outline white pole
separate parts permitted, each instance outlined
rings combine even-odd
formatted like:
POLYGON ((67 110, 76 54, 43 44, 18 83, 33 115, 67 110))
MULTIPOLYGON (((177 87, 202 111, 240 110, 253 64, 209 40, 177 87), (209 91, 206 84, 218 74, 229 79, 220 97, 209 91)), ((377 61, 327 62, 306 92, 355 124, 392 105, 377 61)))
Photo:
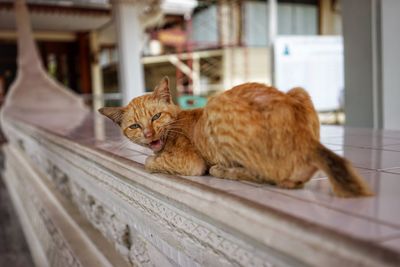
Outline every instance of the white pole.
POLYGON ((269 31, 268 33, 270 46, 270 62, 271 78, 271 82, 273 86, 275 82, 274 56, 274 43, 276 38, 278 34, 278 28, 277 7, 277 0, 266 0, 268 1, 268 5, 269 31))
POLYGON ((96 113, 98 109, 104 106, 103 93, 103 84, 102 73, 100 64, 99 59, 99 52, 98 33, 94 31, 93 30, 90 34, 90 43, 92 59, 91 66, 92 85, 93 97, 93 108, 96 113))
POLYGON ((269 21, 269 40, 271 44, 274 44, 275 39, 278 33, 277 13, 277 0, 268 0, 269 21))
POLYGON ((192 76, 193 84, 193 94, 195 95, 199 95, 202 93, 200 85, 201 69, 200 62, 200 58, 198 54, 194 53, 193 56, 193 63, 192 68, 193 72, 192 76))
POLYGON ((118 38, 119 81, 119 85, 122 96, 122 101, 125 106, 133 98, 142 95, 145 91, 144 85, 143 68, 141 61, 141 53, 143 34, 143 29, 140 21, 141 5, 139 1, 131 0, 113 0, 113 8, 118 38))

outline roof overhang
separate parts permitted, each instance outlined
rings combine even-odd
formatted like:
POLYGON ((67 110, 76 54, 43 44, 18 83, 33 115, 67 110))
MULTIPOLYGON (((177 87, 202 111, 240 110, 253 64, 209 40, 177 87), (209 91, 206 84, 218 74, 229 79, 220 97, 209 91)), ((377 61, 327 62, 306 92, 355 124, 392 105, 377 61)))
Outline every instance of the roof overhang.
MULTIPOLYGON (((54 31, 69 32, 88 31, 99 28, 108 22, 111 17, 111 11, 107 8, 94 8, 71 6, 67 6, 35 4, 28 4, 28 6, 30 13, 33 31, 54 31)), ((16 28, 14 8, 12 3, 0 3, 0 30, 15 30, 16 28)))
MULTIPOLYGON (((110 27, 109 23, 112 17, 111 6, 110 1, 104 0, 27 0, 31 18, 32 28, 35 32, 64 32, 68 33, 86 31, 90 31, 95 29, 106 28, 110 27)), ((164 14, 173 15, 182 15, 186 16, 191 14, 193 10, 198 4, 198 0, 161 0, 161 8, 164 14)), ((15 31, 16 27, 13 1, 4 0, 0 0, 0 31, 5 32, 10 32, 15 31)))

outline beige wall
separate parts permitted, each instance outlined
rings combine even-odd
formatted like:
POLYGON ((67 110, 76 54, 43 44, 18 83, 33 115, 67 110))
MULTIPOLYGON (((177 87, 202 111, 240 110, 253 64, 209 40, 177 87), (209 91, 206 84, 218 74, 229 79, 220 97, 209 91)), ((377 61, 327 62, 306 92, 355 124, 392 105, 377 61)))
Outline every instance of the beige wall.
POLYGON ((223 56, 223 83, 224 89, 228 89, 236 85, 247 82, 259 82, 269 84, 271 84, 271 78, 269 48, 265 47, 259 47, 257 48, 230 48, 224 49, 223 56))

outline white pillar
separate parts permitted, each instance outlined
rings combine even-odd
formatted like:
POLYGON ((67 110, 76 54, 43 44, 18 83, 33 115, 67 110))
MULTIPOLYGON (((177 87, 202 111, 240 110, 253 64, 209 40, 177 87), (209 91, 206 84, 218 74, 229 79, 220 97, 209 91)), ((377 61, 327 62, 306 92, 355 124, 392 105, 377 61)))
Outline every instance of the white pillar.
POLYGON ((97 140, 105 140, 105 122, 104 117, 98 114, 98 109, 104 106, 104 102, 103 81, 102 72, 100 64, 99 59, 100 48, 98 40, 98 32, 92 31, 90 34, 90 41, 91 63, 92 90, 93 98, 93 108, 94 114, 97 114, 97 116, 94 116, 94 126, 95 136, 97 140))
POLYGON ((274 53, 274 43, 276 38, 278 34, 278 21, 277 4, 277 0, 268 0, 268 15, 269 21, 268 38, 270 46, 270 59, 269 57, 271 76, 271 84, 274 85, 275 83, 274 53))
POLYGON ((374 45, 376 30, 372 25, 376 25, 372 17, 373 10, 377 10, 372 5, 372 0, 363 1, 357 0, 342 1, 343 36, 344 38, 345 86, 345 102, 346 124, 350 126, 381 128, 380 122, 381 108, 379 103, 377 94, 379 89, 376 85, 379 79, 378 75, 374 70, 378 63, 374 55, 376 55, 376 45, 374 45))
POLYGON ((381 27, 381 45, 382 61, 381 65, 382 69, 383 103, 383 128, 388 129, 395 129, 400 130, 400 87, 399 89, 400 81, 400 36, 399 32, 400 20, 400 1, 396 0, 386 0, 381 2, 381 15, 380 13, 381 21, 380 25, 381 27))
POLYGON ((118 38, 119 78, 119 85, 122 96, 123 104, 127 104, 132 98, 142 95, 145 91, 144 85, 143 68, 141 61, 141 57, 143 37, 143 28, 141 24, 140 17, 142 10, 142 1, 130 0, 113 0, 112 3, 118 38))
POLYGON ((400 107, 399 103, 400 95, 398 88, 400 81, 400 36, 398 30, 400 23, 400 0, 347 0, 342 2, 343 33, 344 39, 345 65, 345 102, 346 124, 350 126, 392 129, 400 129, 400 107))
POLYGON ((268 34, 269 38, 269 43, 270 41, 271 45, 273 44, 278 33, 277 10, 277 0, 268 0, 268 10, 269 26, 269 30, 268 34))
POLYGON ((202 90, 200 82, 201 72, 200 59, 199 55, 195 53, 194 55, 193 53, 192 73, 193 89, 193 94, 196 95, 200 95, 202 92, 202 90))
POLYGON ((93 107, 95 113, 98 109, 104 106, 103 91, 103 84, 102 73, 99 58, 100 49, 98 41, 98 33, 94 31, 90 33, 90 40, 91 64, 91 73, 92 81, 93 103, 93 107))

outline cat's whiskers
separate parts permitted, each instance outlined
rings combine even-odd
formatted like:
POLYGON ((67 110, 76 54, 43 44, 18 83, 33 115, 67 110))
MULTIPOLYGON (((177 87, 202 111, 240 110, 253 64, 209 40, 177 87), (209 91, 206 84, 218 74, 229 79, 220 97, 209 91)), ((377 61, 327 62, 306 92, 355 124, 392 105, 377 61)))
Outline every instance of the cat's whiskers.
POLYGON ((174 125, 171 126, 167 128, 169 129, 178 130, 180 130, 182 131, 182 127, 174 125))
POLYGON ((171 122, 173 123, 168 123, 164 125, 164 127, 168 126, 183 127, 187 125, 183 123, 171 122))
POLYGON ((132 142, 137 143, 137 141, 141 138, 139 137, 129 137, 128 140, 132 142))
POLYGON ((185 125, 183 124, 172 123, 168 123, 163 125, 164 127, 173 126, 183 127, 185 125))
POLYGON ((119 151, 120 150, 129 143, 129 140, 125 139, 121 139, 123 140, 118 140, 118 143, 115 143, 113 147, 111 147, 111 150, 115 151, 119 151))
POLYGON ((130 140, 128 139, 120 139, 111 146, 108 150, 110 152, 112 152, 110 156, 111 158, 115 158, 119 156, 123 150, 123 149, 127 149, 124 147, 130 143, 130 140))
POLYGON ((171 133, 175 133, 180 134, 188 138, 189 138, 185 133, 181 131, 177 131, 172 129, 168 129, 167 132, 167 134, 171 133))
POLYGON ((180 119, 176 119, 169 122, 164 125, 169 125, 174 124, 178 122, 180 122, 188 119, 186 118, 182 118, 180 119))

